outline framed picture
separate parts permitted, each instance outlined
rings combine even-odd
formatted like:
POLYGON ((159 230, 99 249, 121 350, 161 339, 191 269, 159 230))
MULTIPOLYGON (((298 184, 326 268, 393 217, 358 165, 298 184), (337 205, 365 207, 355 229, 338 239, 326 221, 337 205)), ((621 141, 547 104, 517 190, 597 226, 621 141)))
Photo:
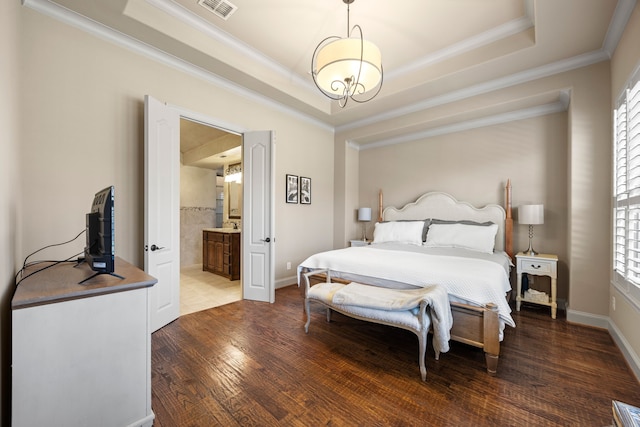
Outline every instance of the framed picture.
POLYGON ((299 180, 298 176, 294 175, 286 174, 286 203, 298 203, 298 188, 299 180))
POLYGON ((300 177, 300 204, 311 204, 311 179, 306 177, 300 177))

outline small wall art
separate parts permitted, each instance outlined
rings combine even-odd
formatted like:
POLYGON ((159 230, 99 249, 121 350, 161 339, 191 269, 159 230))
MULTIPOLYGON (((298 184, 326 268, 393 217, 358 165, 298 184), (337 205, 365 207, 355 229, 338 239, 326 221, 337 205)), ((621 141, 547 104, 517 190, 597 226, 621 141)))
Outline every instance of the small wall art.
POLYGON ((311 204, 311 178, 304 177, 300 177, 300 204, 311 204))
POLYGON ((299 177, 295 175, 286 174, 286 203, 293 203, 298 204, 298 191, 299 177))

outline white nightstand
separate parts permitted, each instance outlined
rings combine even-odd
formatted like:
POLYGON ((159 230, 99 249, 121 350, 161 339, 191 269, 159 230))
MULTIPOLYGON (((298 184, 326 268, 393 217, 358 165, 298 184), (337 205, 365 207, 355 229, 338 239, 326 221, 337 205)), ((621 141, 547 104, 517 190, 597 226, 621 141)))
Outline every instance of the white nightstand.
POLYGON ((355 240, 351 240, 350 242, 350 246, 353 247, 366 246, 370 244, 371 242, 372 241, 355 240))
POLYGON ((543 305, 551 307, 551 317, 555 320, 557 309, 557 266, 558 256, 550 254, 539 254, 532 257, 521 252, 516 255, 517 281, 516 310, 520 311, 521 301, 543 305), (540 276, 548 276, 551 280, 551 296, 548 302, 539 301, 525 298, 522 294, 522 273, 540 276))

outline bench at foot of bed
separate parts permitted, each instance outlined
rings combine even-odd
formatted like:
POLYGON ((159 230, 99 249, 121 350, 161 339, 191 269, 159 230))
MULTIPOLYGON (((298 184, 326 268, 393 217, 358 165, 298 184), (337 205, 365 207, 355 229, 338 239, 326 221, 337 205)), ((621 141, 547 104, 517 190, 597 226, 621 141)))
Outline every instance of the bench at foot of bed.
MULTIPOLYGON (((450 302, 453 319, 453 324, 450 334, 451 341, 459 342, 482 349, 485 355, 487 373, 492 376, 496 375, 499 360, 500 348, 500 323, 497 305, 491 303, 481 307, 455 302, 450 302)), ((309 282, 313 284, 331 282, 346 284, 350 282, 337 278, 330 278, 319 269, 302 274, 308 290, 309 282)), ((306 325, 308 329, 309 318, 306 325)))
MULTIPOLYGON (((327 322, 331 321, 331 310, 335 311, 350 317, 365 321, 406 329, 416 334, 419 344, 419 364, 422 381, 426 381, 427 370, 425 364, 426 349, 428 333, 431 326, 431 320, 426 311, 427 301, 422 301, 417 309, 405 310, 387 310, 349 305, 337 304, 333 303, 333 297, 335 293, 347 285, 342 283, 332 283, 328 270, 316 271, 305 274, 305 310, 307 317, 304 331, 308 333, 311 318, 310 307, 310 302, 314 302, 325 306, 327 310, 327 322), (326 273, 326 282, 318 283, 313 286, 309 286, 309 276, 319 273, 326 273)), ((436 349, 435 356, 437 361, 439 357, 439 353, 436 349)))

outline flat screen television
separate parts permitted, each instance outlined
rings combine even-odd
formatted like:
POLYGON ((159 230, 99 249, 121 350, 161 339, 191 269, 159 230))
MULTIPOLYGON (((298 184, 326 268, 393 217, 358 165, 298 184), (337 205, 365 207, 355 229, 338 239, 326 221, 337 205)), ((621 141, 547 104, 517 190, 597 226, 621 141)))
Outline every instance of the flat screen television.
POLYGON ((110 186, 96 193, 91 206, 91 211, 86 214, 86 245, 84 251, 85 261, 96 274, 82 281, 83 282, 99 274, 109 274, 120 277, 114 274, 115 268, 115 226, 114 203, 114 186, 110 186))

